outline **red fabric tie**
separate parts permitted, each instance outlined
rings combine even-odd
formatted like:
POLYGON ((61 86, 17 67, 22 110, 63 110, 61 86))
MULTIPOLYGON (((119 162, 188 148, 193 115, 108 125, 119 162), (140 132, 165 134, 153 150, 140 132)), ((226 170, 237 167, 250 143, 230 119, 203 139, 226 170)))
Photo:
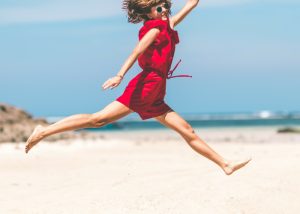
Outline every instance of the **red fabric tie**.
POLYGON ((178 63, 177 63, 173 69, 168 72, 167 79, 169 79, 179 77, 191 77, 192 79, 192 76, 184 74, 183 75, 179 75, 173 76, 173 73, 181 62, 181 58, 178 63))

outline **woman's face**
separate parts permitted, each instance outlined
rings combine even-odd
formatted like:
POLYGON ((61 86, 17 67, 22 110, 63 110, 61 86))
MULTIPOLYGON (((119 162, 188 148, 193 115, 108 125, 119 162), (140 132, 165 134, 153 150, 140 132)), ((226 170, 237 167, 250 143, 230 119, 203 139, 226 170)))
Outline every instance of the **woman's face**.
POLYGON ((168 15, 169 15, 169 8, 170 10, 168 3, 167 3, 163 1, 163 2, 160 3, 152 7, 150 13, 147 14, 150 19, 159 19, 166 20, 168 15))

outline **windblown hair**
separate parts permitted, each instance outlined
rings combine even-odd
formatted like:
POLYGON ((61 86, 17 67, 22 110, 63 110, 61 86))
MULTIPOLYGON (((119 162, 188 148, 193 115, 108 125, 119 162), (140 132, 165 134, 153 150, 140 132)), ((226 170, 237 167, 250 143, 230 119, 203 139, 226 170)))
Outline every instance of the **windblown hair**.
MULTIPOLYGON (((144 21, 149 20, 149 18, 146 13, 150 13, 152 7, 157 5, 163 2, 165 2, 171 6, 171 0, 123 0, 122 9, 126 11, 128 18, 128 22, 136 24, 137 23, 144 21)), ((169 14, 171 14, 171 10, 169 8, 169 14)))

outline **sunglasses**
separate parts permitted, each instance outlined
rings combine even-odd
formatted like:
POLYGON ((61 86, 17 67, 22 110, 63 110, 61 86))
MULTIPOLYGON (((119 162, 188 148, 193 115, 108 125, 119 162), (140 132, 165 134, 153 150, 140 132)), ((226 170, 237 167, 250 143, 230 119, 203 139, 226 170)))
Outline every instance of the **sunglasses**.
POLYGON ((169 10, 170 9, 170 5, 166 2, 164 3, 163 4, 156 7, 156 11, 159 13, 162 13, 163 9, 161 8, 166 8, 164 9, 169 10))

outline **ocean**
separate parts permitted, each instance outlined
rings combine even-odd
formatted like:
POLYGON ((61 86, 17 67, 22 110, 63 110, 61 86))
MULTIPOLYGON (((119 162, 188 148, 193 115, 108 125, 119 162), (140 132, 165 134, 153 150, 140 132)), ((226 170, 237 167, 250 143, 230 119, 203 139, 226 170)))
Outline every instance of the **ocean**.
MULTIPOLYGON (((206 128, 245 127, 262 126, 291 127, 295 127, 300 126, 300 112, 291 112, 287 113, 283 112, 277 112, 263 111, 256 113, 218 113, 200 114, 180 114, 192 127, 197 128, 206 128)), ((95 131, 99 132, 103 131, 126 130, 138 130, 161 129, 166 128, 154 119, 142 121, 137 114, 134 113, 118 121, 112 123, 100 128, 86 129, 84 130, 91 131, 95 131)), ((46 117, 47 121, 52 123, 58 121, 64 117, 46 117)))

